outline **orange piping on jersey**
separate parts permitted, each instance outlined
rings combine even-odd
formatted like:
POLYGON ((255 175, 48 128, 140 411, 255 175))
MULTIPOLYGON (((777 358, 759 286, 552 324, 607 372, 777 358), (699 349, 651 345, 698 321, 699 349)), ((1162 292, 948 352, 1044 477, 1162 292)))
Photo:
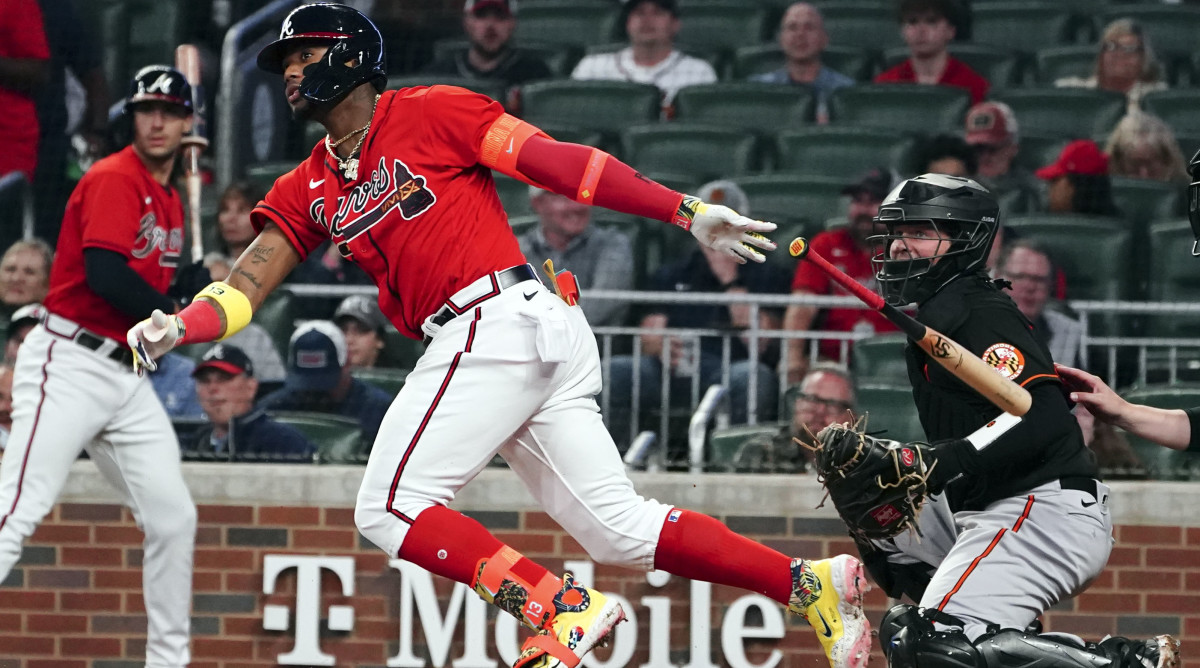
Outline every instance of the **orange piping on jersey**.
POLYGON ((1032 381, 1036 379, 1043 378, 1050 378, 1061 381, 1061 379, 1058 375, 1053 373, 1047 374, 1039 374, 1031 376, 1020 383, 1020 386, 1023 387, 1032 381))
POLYGON ((1023 523, 1028 517, 1033 506, 1035 499, 1034 495, 1028 495, 1027 502, 1022 514, 1015 523, 1013 529, 1013 533, 1017 532, 1023 523))
POLYGON ((606 152, 593 148, 582 180, 577 192, 575 199, 578 202, 590 205, 594 204, 595 189, 609 156, 606 152))
POLYGON ((535 135, 548 136, 536 127, 508 114, 502 114, 488 128, 481 144, 479 160, 480 164, 517 178, 521 178, 517 171, 517 161, 521 148, 527 139, 535 135))
POLYGON ((944 597, 936 609, 943 611, 953 595, 958 592, 974 569, 994 548, 998 544, 1005 533, 1008 529, 1001 528, 983 553, 974 559, 971 564, 961 576, 954 586, 944 597))

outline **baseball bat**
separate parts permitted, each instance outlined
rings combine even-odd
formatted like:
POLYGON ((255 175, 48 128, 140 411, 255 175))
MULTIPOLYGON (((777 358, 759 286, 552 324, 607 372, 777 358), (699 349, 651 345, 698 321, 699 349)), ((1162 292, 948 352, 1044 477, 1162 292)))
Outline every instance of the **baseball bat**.
POLYGON ((937 362, 1000 409, 1015 416, 1022 416, 1031 408, 1032 399, 1028 390, 1005 378, 981 359, 947 336, 923 324, 886 302, 882 297, 859 283, 812 250, 804 238, 798 237, 789 244, 789 253, 794 257, 811 261, 835 282, 850 292, 870 308, 880 313, 904 332, 908 337, 937 362))
POLYGON ((199 52, 194 44, 180 44, 175 51, 175 66, 186 78, 192 90, 193 114, 192 130, 184 140, 183 147, 184 168, 189 214, 189 222, 191 241, 191 258, 193 263, 200 262, 204 254, 200 215, 202 180, 199 164, 200 153, 207 147, 204 101, 204 97, 201 90, 201 66, 199 52))

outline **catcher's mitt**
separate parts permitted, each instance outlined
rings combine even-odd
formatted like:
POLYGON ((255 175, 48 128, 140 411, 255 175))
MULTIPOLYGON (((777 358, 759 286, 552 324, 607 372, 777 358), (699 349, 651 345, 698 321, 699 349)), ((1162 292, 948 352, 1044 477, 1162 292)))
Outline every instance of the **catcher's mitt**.
POLYGON ((916 520, 928 492, 927 479, 934 463, 929 446, 923 443, 906 444, 865 434, 865 416, 852 425, 835 423, 821 430, 817 435, 815 467, 839 514, 849 527, 851 535, 863 539, 888 539, 909 528, 916 529, 916 520))

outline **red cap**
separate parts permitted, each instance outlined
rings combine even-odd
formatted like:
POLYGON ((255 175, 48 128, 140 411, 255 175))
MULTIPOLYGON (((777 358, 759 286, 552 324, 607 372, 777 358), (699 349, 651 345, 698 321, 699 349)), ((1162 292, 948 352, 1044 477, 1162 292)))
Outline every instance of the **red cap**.
POLYGON ((1011 108, 1007 104, 996 102, 981 102, 970 109, 966 117, 966 143, 973 145, 989 145, 993 146, 1002 145, 1015 140, 1018 130, 1016 118, 1011 108))
POLYGON ((1108 173, 1108 157, 1103 153, 1095 142, 1090 140, 1075 140, 1065 146, 1056 161, 1052 164, 1038 169, 1035 173, 1038 178, 1045 180, 1053 180, 1067 174, 1096 175, 1103 175, 1108 173))

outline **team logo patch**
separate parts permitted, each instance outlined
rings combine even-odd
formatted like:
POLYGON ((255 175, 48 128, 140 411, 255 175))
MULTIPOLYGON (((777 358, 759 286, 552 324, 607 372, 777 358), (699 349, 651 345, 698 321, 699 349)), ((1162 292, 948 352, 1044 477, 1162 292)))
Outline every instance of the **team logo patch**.
POLYGON ((982 355, 982 359, 1005 378, 1011 380, 1017 378, 1024 369, 1025 361, 1023 354, 1013 345, 1006 343, 997 343, 986 349, 982 355))
POLYGON ((327 364, 325 351, 297 351, 296 366, 299 368, 324 368, 327 364))

